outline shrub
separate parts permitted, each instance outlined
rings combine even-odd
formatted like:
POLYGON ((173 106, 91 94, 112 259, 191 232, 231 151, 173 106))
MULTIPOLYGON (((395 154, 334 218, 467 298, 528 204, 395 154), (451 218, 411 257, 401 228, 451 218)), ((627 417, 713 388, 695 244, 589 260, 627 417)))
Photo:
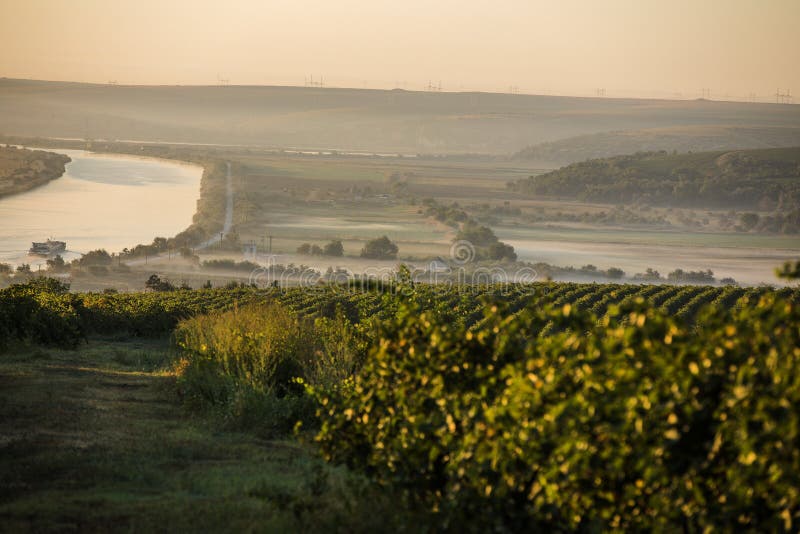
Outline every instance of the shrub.
POLYGON ((800 518, 797 444, 800 437, 800 308, 768 295, 758 303, 727 313, 715 308, 701 315, 702 329, 696 330, 639 301, 628 302, 602 320, 565 306, 558 309, 526 309, 512 315, 491 307, 484 322, 471 330, 407 305, 382 328, 370 354, 351 387, 326 391, 312 390, 320 405, 321 429, 316 438, 327 458, 366 471, 379 482, 401 489, 409 500, 437 511, 440 528, 584 530, 791 530, 800 518), (545 324, 552 335, 540 335, 545 324))
POLYGON ((83 305, 79 298, 67 292, 69 286, 57 280, 48 278, 36 278, 25 284, 16 284, 0 291, 0 349, 5 348, 9 339, 14 339, 65 348, 75 348, 85 337, 85 331, 81 317, 83 305))
POLYGON ((219 409, 238 426, 250 426, 270 434, 287 432, 299 421, 313 422, 314 402, 304 395, 303 382, 318 387, 335 387, 354 373, 362 364, 367 344, 363 331, 351 323, 342 312, 337 310, 333 317, 319 317, 315 321, 300 318, 278 303, 251 305, 229 311, 212 313, 182 321, 175 330, 175 339, 182 352, 176 369, 180 391, 185 401, 195 407, 209 406, 219 409))

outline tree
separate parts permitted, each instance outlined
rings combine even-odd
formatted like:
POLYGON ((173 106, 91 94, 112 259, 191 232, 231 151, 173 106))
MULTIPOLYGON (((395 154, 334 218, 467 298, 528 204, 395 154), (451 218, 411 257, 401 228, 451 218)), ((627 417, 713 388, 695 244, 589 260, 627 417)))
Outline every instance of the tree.
POLYGON ((341 240, 333 240, 325 245, 323 250, 323 254, 327 256, 339 257, 343 256, 344 252, 343 246, 341 240))
POLYGON ((145 287, 153 291, 171 291, 175 289, 174 285, 167 280, 163 280, 156 274, 152 274, 145 283, 145 287))
POLYGON ((514 261, 518 258, 513 246, 512 246, 499 241, 488 247, 488 258, 494 260, 505 260, 514 261))
POLYGON ((112 258, 106 250, 102 249, 96 249, 98 250, 91 251, 85 254, 80 258, 79 263, 81 266, 100 265, 106 266, 112 264, 112 258))
POLYGON ((309 255, 311 252, 311 244, 307 243, 302 243, 296 250, 297 254, 305 255, 309 255))
POLYGON ((61 255, 56 255, 54 258, 46 260, 48 270, 55 272, 59 272, 64 270, 66 266, 65 262, 61 255))
POLYGON ((746 231, 753 229, 758 223, 760 219, 759 215, 756 213, 745 213, 740 216, 740 221, 742 228, 746 231))
POLYGON ((4 263, 0 263, 0 276, 9 276, 12 272, 12 268, 10 264, 4 263))
POLYGON ((384 236, 368 241, 361 251, 361 258, 378 259, 396 259, 398 251, 398 246, 389 239, 385 234, 384 236))
POLYGON ((610 267, 606 272, 606 276, 609 278, 614 279, 618 279, 622 278, 625 274, 623 270, 615 267, 610 267))
POLYGON ((776 269, 776 273, 779 278, 790 280, 796 280, 800 279, 800 261, 795 261, 794 263, 790 262, 786 262, 782 268, 776 269))
POLYGON ((168 241, 166 238, 162 237, 155 237, 152 243, 152 246, 157 250, 166 250, 168 247, 168 241))

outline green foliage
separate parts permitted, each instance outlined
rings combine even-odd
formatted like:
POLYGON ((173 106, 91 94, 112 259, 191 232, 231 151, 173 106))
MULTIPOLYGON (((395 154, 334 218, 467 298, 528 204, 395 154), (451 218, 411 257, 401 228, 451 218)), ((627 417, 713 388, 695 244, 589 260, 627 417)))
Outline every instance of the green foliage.
POLYGON ((112 262, 112 258, 106 250, 102 249, 98 249, 86 253, 78 260, 78 264, 82 266, 109 266, 112 262))
POLYGON ((304 243, 299 246, 296 251, 298 254, 309 255, 339 257, 343 256, 344 252, 343 246, 341 240, 333 240, 321 247, 315 244, 304 243))
POLYGON ((210 260, 202 261, 202 268, 210 270, 228 270, 246 272, 251 272, 262 267, 258 264, 247 260, 237 262, 237 261, 229 259, 214 259, 210 260))
POLYGON ((255 427, 270 435, 289 432, 298 421, 312 421, 314 410, 312 401, 303 395, 302 382, 318 387, 334 388, 351 376, 361 366, 368 345, 363 333, 348 321, 342 312, 337 311, 332 318, 321 317, 314 320, 299 317, 278 303, 253 305, 191 318, 181 322, 173 334, 182 354, 176 368, 180 392, 185 401, 197 407, 210 406, 222 411, 237 426, 255 427))
POLYGON ((66 264, 64 260, 61 255, 57 255, 53 258, 48 258, 46 261, 48 271, 58 272, 63 272, 66 268, 66 264))
POLYGON ((711 270, 701 271, 685 271, 681 269, 676 269, 668 274, 667 279, 672 282, 683 283, 712 283, 715 281, 714 274, 711 270))
POLYGON ((344 252, 343 243, 339 240, 332 240, 323 247, 323 255, 328 256, 335 257, 339 257, 343 256, 344 252))
POLYGON ((702 328, 696 331, 640 301, 628 303, 602 321, 571 308, 527 309, 512 315, 494 306, 478 329, 465 329, 413 307, 401 307, 396 320, 387 323, 352 388, 317 393, 322 424, 317 440, 328 458, 364 470, 380 482, 403 489, 408 499, 438 511, 441 528, 467 524, 476 529, 637 530, 716 529, 791 530, 800 520, 800 494, 798 488, 800 423, 800 308, 770 296, 730 314, 712 310, 702 315, 702 328), (555 324, 550 335, 540 335, 545 324, 555 324))
POLYGON ((166 280, 162 279, 156 274, 152 274, 145 283, 145 287, 150 290, 159 292, 166 291, 171 291, 175 290, 175 286, 170 282, 166 280))
POLYGON ((557 170, 508 184, 512 189, 525 194, 568 197, 589 201, 631 204, 637 202, 662 205, 696 207, 739 207, 747 209, 775 209, 780 211, 763 227, 756 214, 747 214, 741 218, 745 230, 759 225, 760 230, 796 233, 800 227, 800 150, 794 148, 761 150, 720 152, 707 152, 692 154, 669 154, 665 151, 640 153, 586 161, 569 165, 557 170))
POLYGON ((795 280, 800 279, 800 261, 795 261, 794 263, 790 262, 786 262, 782 268, 776 269, 776 273, 778 277, 790 280, 795 280))
POLYGON ((371 240, 366 243, 361 252, 361 258, 392 260, 397 258, 398 246, 394 243, 386 236, 382 236, 382 237, 371 240))
POLYGON ((83 305, 79 298, 67 292, 69 286, 57 280, 48 278, 36 278, 24 284, 15 284, 0 291, 0 349, 6 349, 9 340, 15 340, 65 348, 75 348, 85 337, 85 330, 82 318, 83 305))
POLYGON ((501 242, 490 228, 470 220, 462 225, 455 239, 457 241, 467 241, 474 247, 476 253, 474 259, 508 260, 513 261, 517 259, 513 246, 501 242))

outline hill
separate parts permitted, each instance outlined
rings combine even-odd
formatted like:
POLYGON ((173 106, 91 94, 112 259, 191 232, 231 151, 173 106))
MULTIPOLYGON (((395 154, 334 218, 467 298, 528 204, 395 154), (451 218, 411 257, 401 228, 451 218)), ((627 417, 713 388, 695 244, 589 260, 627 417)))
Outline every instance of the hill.
POLYGON ((731 126, 684 126, 680 127, 658 128, 589 134, 531 146, 515 154, 516 159, 532 161, 544 166, 559 166, 591 159, 602 158, 630 153, 662 150, 684 152, 769 148, 800 146, 800 128, 751 126, 747 127, 731 126))
POLYGON ((564 197, 595 202, 620 203, 640 203, 649 205, 756 210, 788 212, 793 221, 800 212, 800 148, 791 148, 687 153, 647 152, 575 163, 545 174, 524 179, 508 184, 511 189, 530 196, 564 197))
POLYGON ((589 98, 483 93, 459 93, 301 87, 237 86, 126 86, 0 79, 0 133, 12 135, 222 144, 238 144, 285 148, 298 147, 381 152, 511 154, 531 145, 604 132, 704 126, 762 128, 796 128, 800 121, 800 106, 725 102, 589 98))

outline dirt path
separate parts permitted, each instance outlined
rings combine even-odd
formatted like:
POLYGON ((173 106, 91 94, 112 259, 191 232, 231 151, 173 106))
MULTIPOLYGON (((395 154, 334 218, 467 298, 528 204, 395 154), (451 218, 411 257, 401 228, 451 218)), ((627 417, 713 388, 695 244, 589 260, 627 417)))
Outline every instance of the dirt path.
MULTIPOLYGON (((167 351, 163 344, 143 342, 95 342, 77 351, 30 349, 0 355, 0 532, 35 531, 282 531, 307 530, 311 520, 318 521, 311 505, 309 488, 321 487, 324 495, 328 484, 326 468, 293 441, 265 441, 251 435, 222 431, 219 423, 187 415, 176 399, 170 376, 157 371, 167 351)), ((315 495, 320 507, 325 508, 326 497, 315 495)))

